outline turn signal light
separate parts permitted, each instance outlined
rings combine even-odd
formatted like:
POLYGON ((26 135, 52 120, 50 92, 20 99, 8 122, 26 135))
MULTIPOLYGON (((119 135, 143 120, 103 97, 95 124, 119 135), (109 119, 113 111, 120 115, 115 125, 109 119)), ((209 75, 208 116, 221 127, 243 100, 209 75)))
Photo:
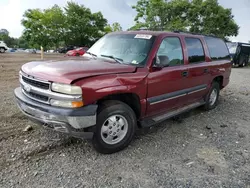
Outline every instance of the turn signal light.
POLYGON ((85 105, 84 104, 83 101, 73 101, 72 103, 72 107, 75 108, 81 107, 85 105))

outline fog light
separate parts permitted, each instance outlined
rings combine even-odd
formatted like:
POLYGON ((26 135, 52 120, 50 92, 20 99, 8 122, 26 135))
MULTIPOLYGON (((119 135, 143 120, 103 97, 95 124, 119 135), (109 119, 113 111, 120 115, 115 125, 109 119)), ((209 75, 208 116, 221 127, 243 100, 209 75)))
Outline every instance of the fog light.
POLYGON ((51 105, 54 106, 69 108, 75 108, 82 107, 84 105, 83 102, 84 101, 63 101, 51 99, 50 102, 51 105))

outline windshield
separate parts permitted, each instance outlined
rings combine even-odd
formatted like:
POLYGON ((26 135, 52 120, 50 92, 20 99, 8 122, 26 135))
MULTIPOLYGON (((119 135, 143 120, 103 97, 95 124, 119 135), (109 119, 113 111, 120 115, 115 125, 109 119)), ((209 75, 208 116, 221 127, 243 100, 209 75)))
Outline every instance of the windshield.
POLYGON ((98 57, 112 58, 113 59, 119 60, 120 63, 125 64, 129 64, 136 65, 140 66, 145 65, 148 55, 154 41, 155 37, 150 35, 132 34, 110 34, 112 35, 107 35, 102 38, 99 40, 88 50, 89 54, 92 54, 97 56, 98 57))
POLYGON ((237 43, 228 42, 227 44, 230 54, 235 54, 236 53, 237 45, 238 47, 237 43))

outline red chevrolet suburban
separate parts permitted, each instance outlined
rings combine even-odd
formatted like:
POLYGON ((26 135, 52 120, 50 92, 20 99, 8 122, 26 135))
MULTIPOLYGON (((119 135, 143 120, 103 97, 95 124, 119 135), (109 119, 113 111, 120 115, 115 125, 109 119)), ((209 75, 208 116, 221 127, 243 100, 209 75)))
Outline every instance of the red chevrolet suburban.
POLYGON ((131 31, 108 34, 95 43, 80 59, 56 61, 37 61, 24 64, 20 71, 20 82, 21 86, 15 89, 16 100, 22 112, 31 119, 39 122, 46 127, 62 132, 70 134, 75 137, 86 138, 91 137, 96 150, 102 153, 111 153, 119 151, 129 145, 137 128, 147 127, 202 105, 207 110, 215 108, 218 102, 219 92, 228 84, 231 71, 230 55, 227 46, 222 39, 211 36, 178 32, 131 31))

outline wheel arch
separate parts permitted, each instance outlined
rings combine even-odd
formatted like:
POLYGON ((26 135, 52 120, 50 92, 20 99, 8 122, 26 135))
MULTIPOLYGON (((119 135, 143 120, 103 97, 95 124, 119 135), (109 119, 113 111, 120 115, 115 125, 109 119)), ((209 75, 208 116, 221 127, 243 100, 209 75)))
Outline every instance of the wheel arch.
POLYGON ((130 106, 132 110, 133 110, 135 114, 137 119, 139 119, 141 115, 141 108, 140 99, 138 95, 134 93, 117 93, 119 94, 114 94, 108 95, 98 100, 97 101, 98 106, 100 106, 101 107, 104 102, 114 100, 123 102, 129 106, 130 106))
POLYGON ((219 83, 220 89, 223 89, 223 82, 224 78, 221 74, 220 76, 216 76, 213 80, 213 82, 218 82, 219 83))

